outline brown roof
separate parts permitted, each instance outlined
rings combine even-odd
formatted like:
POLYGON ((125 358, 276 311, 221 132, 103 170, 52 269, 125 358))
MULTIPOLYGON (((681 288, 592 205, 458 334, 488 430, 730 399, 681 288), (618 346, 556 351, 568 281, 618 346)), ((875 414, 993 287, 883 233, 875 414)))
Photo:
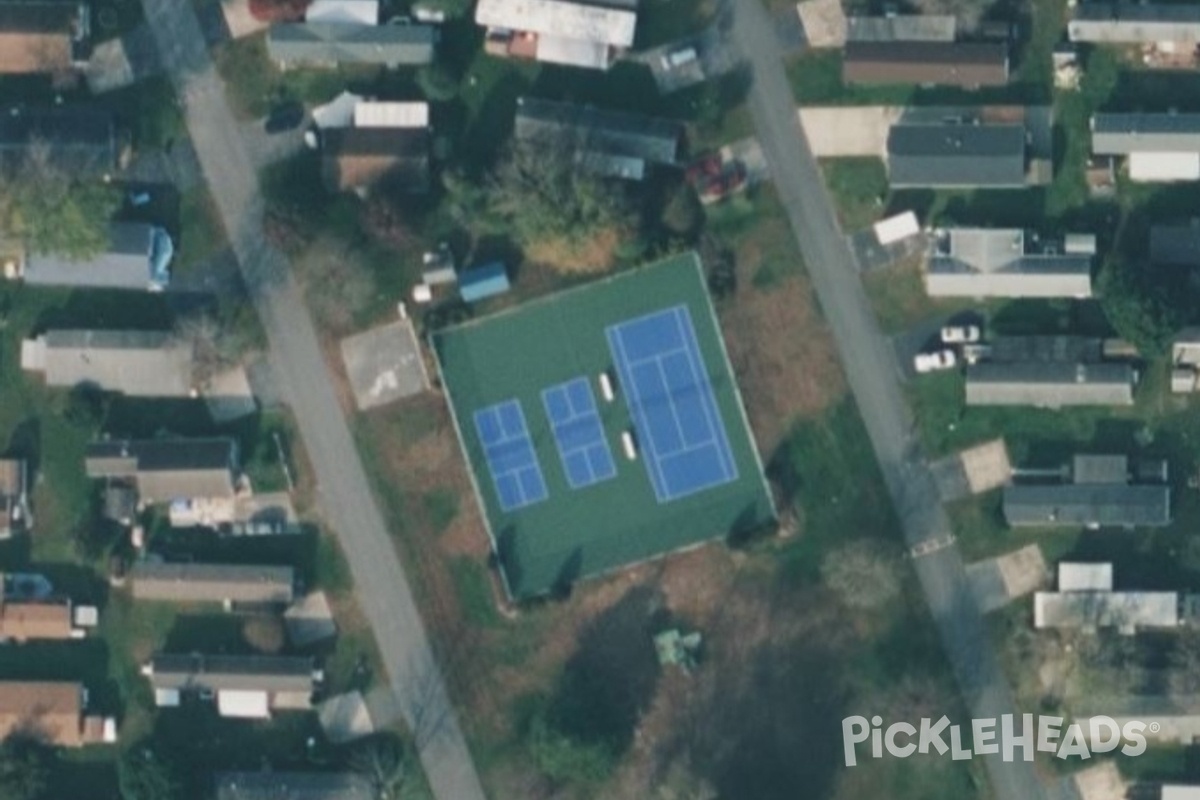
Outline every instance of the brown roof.
POLYGON ((82 719, 82 685, 74 682, 38 682, 0 681, 0 740, 15 732, 29 732, 54 744, 65 746, 81 746, 84 742, 82 719))
POLYGON ((1004 43, 980 42, 848 42, 845 48, 843 63, 843 82, 847 84, 860 83, 883 84, 932 84, 973 88, 983 86, 1002 86, 1008 82, 1009 71, 1008 48, 1004 43))
POLYGON ((23 0, 19 2, 0 0, 0 74, 50 73, 68 69, 73 63, 73 37, 78 24, 79 4, 70 2, 52 2, 45 0, 23 0))
POLYGON ((371 186, 386 178, 394 181, 399 188, 418 192, 427 190, 429 181, 429 133, 427 129, 372 128, 348 128, 328 131, 324 134, 322 173, 327 186, 337 191, 371 186))
POLYGON ((61 640, 71 638, 72 628, 71 606, 67 603, 57 602, 35 602, 9 601, 0 604, 0 638, 20 641, 37 640, 61 640))
POLYGON ((290 603, 294 596, 295 571, 289 566, 234 565, 199 563, 156 563, 143 561, 135 564, 129 574, 133 595, 136 599, 194 602, 290 603))
POLYGON ((0 496, 19 496, 24 491, 22 462, 14 459, 0 459, 0 496))

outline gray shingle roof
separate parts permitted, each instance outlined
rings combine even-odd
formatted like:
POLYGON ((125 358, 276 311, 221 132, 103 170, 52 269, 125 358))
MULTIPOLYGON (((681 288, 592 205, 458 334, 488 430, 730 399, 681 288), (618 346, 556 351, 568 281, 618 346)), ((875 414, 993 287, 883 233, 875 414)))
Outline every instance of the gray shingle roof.
POLYGON ((189 563, 173 563, 138 561, 131 569, 129 575, 133 596, 137 599, 192 602, 290 603, 294 597, 295 574, 292 567, 237 564, 189 563))
POLYGON ((237 772, 219 773, 216 778, 216 800, 376 800, 377 796, 370 781, 362 776, 352 773, 237 772))
POLYGON ((1018 188, 1026 185, 1026 132, 1023 125, 1013 124, 987 125, 945 124, 896 124, 889 131, 887 146, 890 181, 893 187, 975 187, 1018 188))
POLYGON ((1010 526, 1164 526, 1170 523, 1170 490, 1166 485, 1072 484, 1049 485, 1015 485, 1004 488, 1003 507, 1005 517, 1010 526))
POLYGON ((518 100, 514 132, 516 138, 536 145, 561 143, 597 160, 598 169, 605 172, 604 165, 608 159, 630 159, 669 165, 676 163, 683 127, 679 121, 526 97, 518 100))
POLYGON ((1062 252, 1052 253, 1028 253, 1024 231, 1016 229, 974 229, 961 228, 942 231, 926 264, 926 289, 931 296, 1002 297, 1091 297, 1091 255, 1062 252))
POLYGON ((118 222, 110 226, 110 244, 106 251, 92 259, 76 260, 51 253, 28 253, 24 269, 24 280, 35 285, 142 290, 162 287, 154 272, 154 250, 159 245, 157 238, 167 236, 161 228, 143 223, 118 222))
POLYGON ((313 22, 309 23, 282 23, 274 25, 268 31, 267 46, 270 59, 286 63, 330 64, 351 63, 393 66, 430 64, 433 59, 437 33, 435 27, 417 24, 368 26, 344 23, 313 22))
POLYGON ((190 346, 176 340, 168 331, 52 330, 47 332, 33 345, 42 349, 42 365, 47 385, 73 387, 82 384, 96 386, 102 390, 142 397, 188 397, 192 388, 192 358, 190 346))
POLYGON ((201 689, 243 691, 296 692, 312 691, 315 685, 315 662, 309 657, 275 656, 245 656, 182 654, 155 654, 150 661, 150 680, 155 689, 197 690, 201 689))
POLYGON ((1093 152, 1100 155, 1125 155, 1137 152, 1200 153, 1200 113, 1100 113, 1092 117, 1092 144, 1093 152))
POLYGON ((112 171, 117 165, 118 147, 114 117, 111 113, 93 108, 77 106, 58 106, 49 108, 12 107, 0 109, 0 160, 11 164, 28 156, 33 147, 43 147, 50 162, 73 174, 98 174, 112 171))
POLYGON ((1172 266, 1200 266, 1200 219, 1194 219, 1185 224, 1167 225, 1153 225, 1150 230, 1149 256, 1152 264, 1172 266))
POLYGON ((1023 405, 1055 408, 1076 405, 1132 405, 1136 373, 1130 364, 1120 363, 1023 362, 1009 363, 985 362, 968 366, 966 372, 966 404, 971 405, 1023 405))
POLYGON ((123 440, 98 442, 88 445, 85 459, 86 472, 90 478, 123 478, 136 480, 141 498, 149 503, 166 502, 183 498, 231 498, 234 493, 234 467, 237 456, 236 444, 232 439, 222 438, 200 439, 123 440))

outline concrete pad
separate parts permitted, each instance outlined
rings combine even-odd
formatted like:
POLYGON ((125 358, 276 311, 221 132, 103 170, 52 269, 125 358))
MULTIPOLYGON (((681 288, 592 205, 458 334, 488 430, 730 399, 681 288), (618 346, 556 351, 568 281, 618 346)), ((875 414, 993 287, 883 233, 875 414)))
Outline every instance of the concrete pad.
POLYGON ((363 696, 358 690, 332 697, 318 705, 318 718, 327 739, 334 744, 346 743, 372 734, 376 729, 363 696))
POLYGON ((297 647, 305 647, 332 638, 338 631, 325 592, 313 592, 296 601, 284 612, 284 622, 290 642, 297 647))
POLYGON ((963 451, 960 455, 971 492, 977 494, 1001 487, 1011 480, 1012 469, 1004 439, 997 439, 963 451))
POLYGON ((798 110, 800 122, 814 154, 817 158, 857 157, 884 157, 889 129, 902 116, 903 108, 880 106, 861 106, 857 107, 805 107, 798 110))
POLYGON ((256 413, 257 406, 245 368, 239 365, 219 374, 212 379, 203 394, 210 414, 215 422, 222 423, 233 421, 256 413))
POLYGON ((845 14, 840 0, 806 0, 797 4, 797 11, 807 43, 814 48, 840 48, 845 44, 848 27, 845 14))
POLYGON ((966 567, 966 572, 972 592, 981 610, 985 613, 999 609, 1016 599, 1030 594, 1048 583, 1048 571, 1042 554, 1038 545, 1030 545, 1011 553, 973 563, 966 567))
POLYGON ((1080 770, 1072 776, 1080 800, 1124 800, 1127 796, 1127 787, 1114 761, 1108 760, 1080 770))
POLYGON ((235 39, 251 35, 265 30, 269 27, 269 23, 257 19, 249 12, 249 0, 222 0, 221 5, 223 15, 231 37, 235 39))
POLYGON ((341 345, 343 359, 358 408, 362 410, 378 407, 427 390, 430 385, 423 358, 411 321, 402 320, 343 339, 341 345))

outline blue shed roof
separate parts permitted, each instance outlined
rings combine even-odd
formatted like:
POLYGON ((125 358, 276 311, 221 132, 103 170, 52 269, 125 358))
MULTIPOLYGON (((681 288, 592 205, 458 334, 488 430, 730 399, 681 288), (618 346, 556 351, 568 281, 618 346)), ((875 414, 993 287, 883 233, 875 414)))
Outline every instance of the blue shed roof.
POLYGON ((511 286, 505 266, 502 262, 493 262, 486 265, 463 272, 459 277, 460 289, 462 299, 467 302, 475 302, 510 291, 511 286))

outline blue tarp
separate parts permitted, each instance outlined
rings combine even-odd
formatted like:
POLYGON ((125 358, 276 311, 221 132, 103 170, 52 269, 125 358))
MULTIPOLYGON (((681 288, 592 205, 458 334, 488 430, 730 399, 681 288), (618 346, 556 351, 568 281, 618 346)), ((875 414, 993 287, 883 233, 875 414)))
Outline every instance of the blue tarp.
POLYGON ((486 265, 467 271, 459 275, 460 290, 462 299, 467 302, 475 302, 504 293, 510 290, 511 286, 505 266, 502 262, 493 262, 486 265))

